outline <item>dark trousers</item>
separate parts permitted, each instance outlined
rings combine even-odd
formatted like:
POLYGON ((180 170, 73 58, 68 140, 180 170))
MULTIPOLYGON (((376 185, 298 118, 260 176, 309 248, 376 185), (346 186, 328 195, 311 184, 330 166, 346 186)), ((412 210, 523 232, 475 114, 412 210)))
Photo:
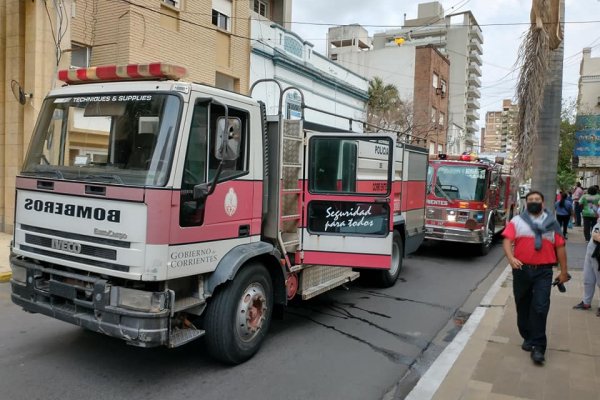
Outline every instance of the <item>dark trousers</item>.
POLYGON ((547 317, 550 305, 550 293, 553 273, 551 267, 543 268, 531 268, 526 265, 520 270, 513 269, 513 292, 515 299, 517 314, 517 323, 520 334, 526 342, 545 351, 547 345, 546 328, 547 317))
POLYGON ((589 241, 591 237, 591 231, 593 227, 596 223, 597 219, 596 217, 583 217, 583 229, 584 237, 586 242, 590 242, 589 241))
POLYGON ((581 226, 582 222, 582 214, 581 216, 582 210, 583 208, 579 202, 574 202, 574 210, 575 218, 574 225, 577 226, 581 226))
POLYGON ((556 218, 557 220, 561 226, 563 231, 563 236, 567 236, 568 225, 570 220, 570 215, 558 215, 557 213, 556 218))

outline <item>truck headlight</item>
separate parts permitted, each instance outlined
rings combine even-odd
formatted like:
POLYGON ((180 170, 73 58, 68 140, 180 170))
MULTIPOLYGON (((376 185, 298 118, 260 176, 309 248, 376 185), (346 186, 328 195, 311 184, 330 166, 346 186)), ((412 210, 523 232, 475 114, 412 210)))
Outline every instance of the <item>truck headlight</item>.
POLYGON ((455 222, 457 217, 457 215, 456 211, 452 210, 448 210, 447 213, 447 221, 451 222, 455 222))
POLYGON ((19 283, 26 284, 27 272, 26 268, 12 264, 11 263, 12 276, 12 280, 13 280, 19 283))
POLYGON ((120 287, 113 287, 111 290, 111 305, 137 311, 150 312, 159 312, 166 309, 166 292, 151 292, 120 287))

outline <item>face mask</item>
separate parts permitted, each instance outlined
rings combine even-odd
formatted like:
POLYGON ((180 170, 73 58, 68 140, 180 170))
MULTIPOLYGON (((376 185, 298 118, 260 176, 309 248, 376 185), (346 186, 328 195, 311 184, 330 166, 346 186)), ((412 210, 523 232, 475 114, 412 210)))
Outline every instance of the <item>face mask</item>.
POLYGON ((531 203, 527 203, 527 211, 532 214, 539 214, 542 210, 542 203, 532 202, 531 203))

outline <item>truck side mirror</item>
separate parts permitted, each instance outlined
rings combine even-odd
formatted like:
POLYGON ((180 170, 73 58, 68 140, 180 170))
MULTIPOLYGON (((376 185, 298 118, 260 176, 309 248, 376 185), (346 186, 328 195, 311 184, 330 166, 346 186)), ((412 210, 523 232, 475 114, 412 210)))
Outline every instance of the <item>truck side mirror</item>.
POLYGON ((195 185, 193 188, 193 199, 196 200, 203 200, 207 198, 209 193, 209 187, 207 183, 200 183, 202 184, 195 185))
POLYGON ((215 152, 215 158, 222 161, 229 161, 236 160, 239 156, 241 145, 242 123, 240 118, 234 117, 229 117, 226 124, 225 117, 219 117, 217 121, 217 128, 215 152))

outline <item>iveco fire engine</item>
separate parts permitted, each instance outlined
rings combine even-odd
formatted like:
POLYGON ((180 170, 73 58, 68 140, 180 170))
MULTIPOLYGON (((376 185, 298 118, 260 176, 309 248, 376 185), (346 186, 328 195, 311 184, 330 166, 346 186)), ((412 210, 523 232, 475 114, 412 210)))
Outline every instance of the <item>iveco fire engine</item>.
POLYGON ((494 162, 481 159, 469 154, 454 156, 442 154, 429 161, 426 218, 426 238, 430 239, 473 244, 481 255, 488 253, 496 233, 501 231, 511 216, 513 208, 513 201, 511 194, 510 176, 503 172, 503 162, 499 159, 494 162))
MULTIPOLYGON (((306 129, 304 119, 284 120, 280 109, 286 92, 295 88, 280 88, 279 115, 267 117, 265 105, 249 97, 203 85, 181 81, 185 68, 159 63, 145 65, 109 66, 60 71, 59 78, 67 84, 51 91, 43 103, 24 165, 16 181, 15 229, 11 256, 13 301, 28 311, 40 313, 144 347, 161 346, 175 347, 205 335, 208 353, 227 363, 240 363, 252 356, 260 347, 272 319, 295 295, 307 299, 353 280, 365 272, 380 286, 393 286, 402 267, 402 257, 416 249, 423 239, 427 156, 425 149, 397 142, 395 136, 383 134, 364 135, 346 131, 317 132, 306 129)), ((276 81, 256 83, 280 85, 276 81)))

